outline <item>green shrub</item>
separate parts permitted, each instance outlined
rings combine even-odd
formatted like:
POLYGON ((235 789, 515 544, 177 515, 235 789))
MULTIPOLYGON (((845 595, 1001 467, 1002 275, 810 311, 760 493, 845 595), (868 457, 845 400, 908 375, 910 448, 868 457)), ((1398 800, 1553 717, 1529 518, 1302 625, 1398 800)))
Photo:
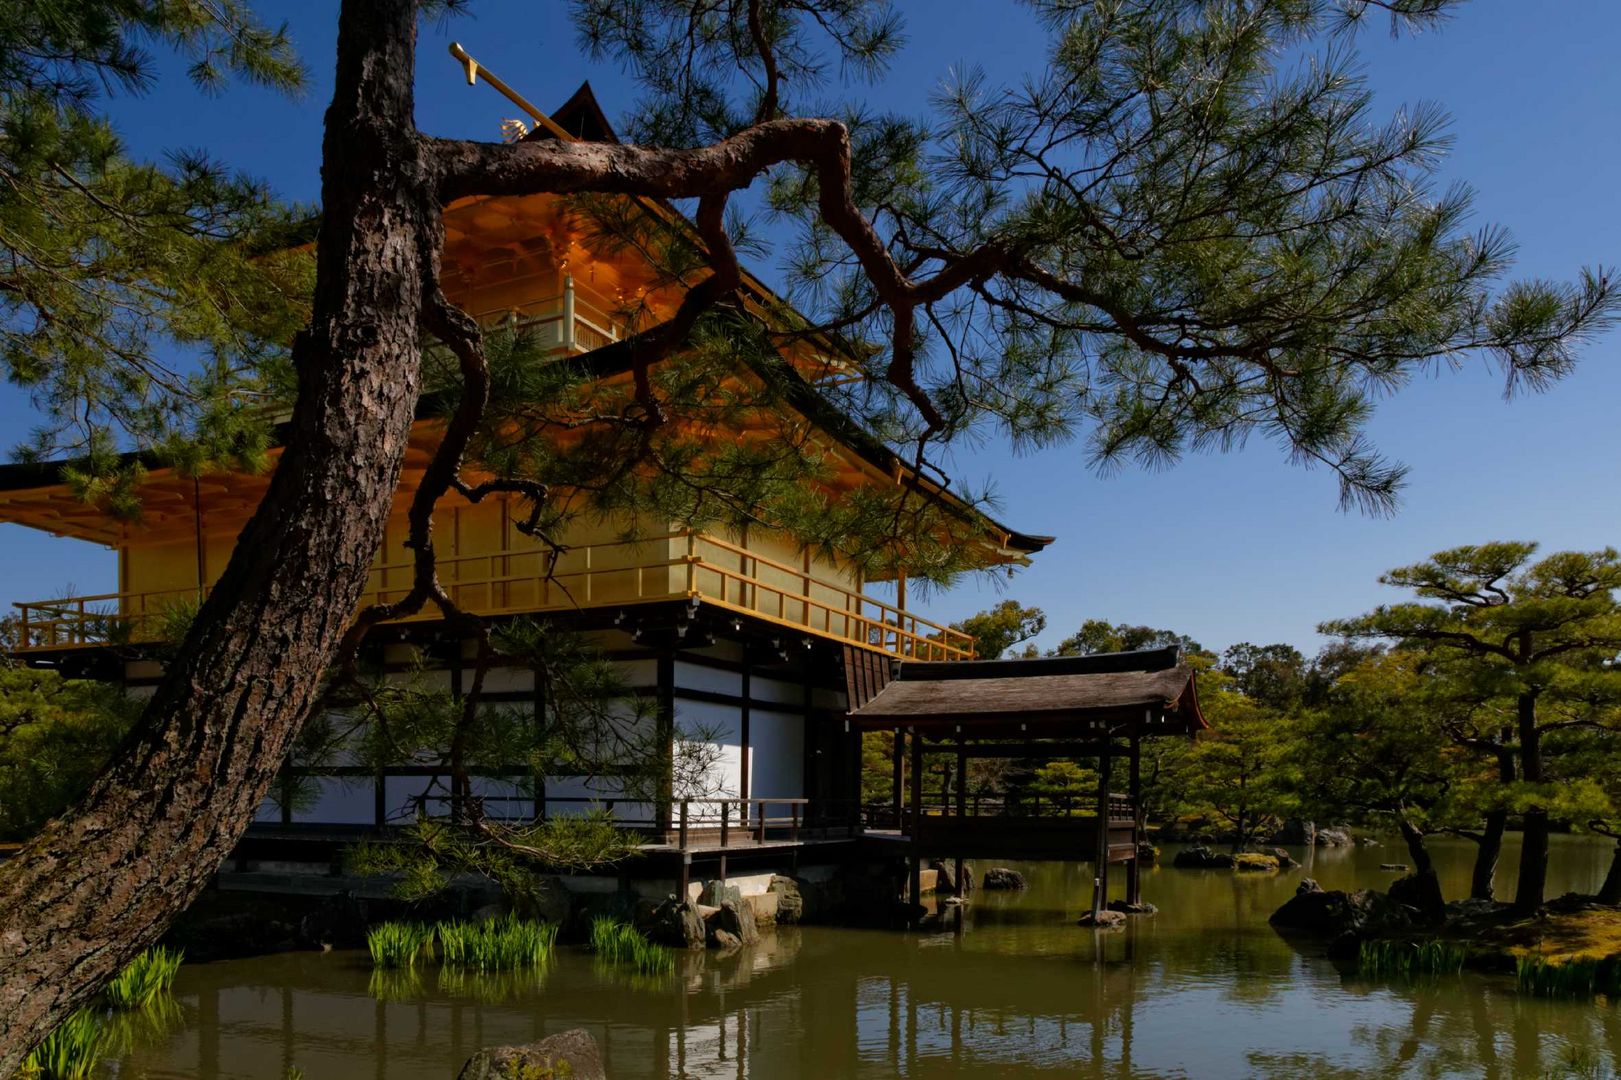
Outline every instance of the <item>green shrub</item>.
POLYGON ((1466 947, 1454 942, 1433 940, 1426 942, 1394 941, 1364 941, 1360 947, 1357 968, 1358 975, 1368 978, 1385 979, 1411 978, 1434 975, 1455 975, 1461 971, 1468 954, 1466 947))
POLYGON ((435 928, 423 924, 404 922, 385 922, 371 928, 367 935, 367 944, 375 967, 389 969, 413 969, 418 957, 431 956, 435 928))
POLYGON ((142 705, 115 685, 89 680, 63 679, 57 671, 0 665, 0 841, 26 840, 46 821, 62 812, 80 795, 105 764, 142 705))
POLYGON ((610 917, 600 916, 592 920, 590 935, 590 948, 606 963, 631 966, 643 975, 664 975, 674 970, 675 958, 672 950, 649 941, 632 926, 610 917))
POLYGON ((108 1048, 108 1034, 100 1018, 90 1011, 82 1010, 73 1015, 49 1035, 25 1060, 21 1075, 30 1080, 86 1080, 93 1076, 101 1058, 108 1048))
POLYGON ((115 977, 106 988, 107 1001, 116 1009, 129 1010, 144 1008, 169 991, 183 958, 183 952, 159 947, 147 950, 138 956, 115 977))
POLYGON ((477 922, 442 923, 436 928, 442 957, 447 966, 472 968, 481 971, 510 970, 543 964, 550 958, 557 933, 555 925, 520 918, 514 914, 501 918, 477 922))

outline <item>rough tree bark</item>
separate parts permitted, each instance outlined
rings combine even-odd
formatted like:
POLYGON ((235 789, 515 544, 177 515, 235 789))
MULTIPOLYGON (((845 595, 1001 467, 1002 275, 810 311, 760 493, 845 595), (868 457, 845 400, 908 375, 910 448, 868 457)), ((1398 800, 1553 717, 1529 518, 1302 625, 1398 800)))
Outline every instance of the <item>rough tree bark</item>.
MULTIPOLYGON (((1471 882, 1470 898, 1495 900, 1495 876, 1507 824, 1508 812, 1505 808, 1486 812, 1484 828, 1480 836, 1471 882)), ((1512 784, 1517 776, 1513 751, 1508 748, 1511 733, 1505 732, 1499 740, 1503 747, 1497 751, 1499 779, 1503 784, 1512 784)))
MULTIPOLYGON (((1534 911, 1543 904, 1548 869, 1550 824, 1547 810, 1533 806, 1524 813, 1521 856, 1514 907, 1523 912, 1534 911)), ((1520 776, 1529 784, 1543 781, 1539 731, 1536 719, 1536 692, 1528 691, 1519 695, 1517 711, 1520 747, 1520 776)))
POLYGON ((1445 900, 1433 862, 1425 841, 1425 834, 1408 820, 1405 815, 1398 815, 1399 827, 1413 865, 1414 888, 1410 896, 1417 901, 1417 906, 1422 916, 1429 922, 1438 923, 1445 919, 1445 900))
POLYGON ((1596 898, 1601 903, 1621 906, 1621 838, 1618 838, 1617 843, 1612 853, 1612 861, 1596 898))
POLYGON ((0 873, 0 1076, 12 1074, 35 1043, 89 998, 121 966, 153 942, 200 891, 246 829, 315 699, 383 536, 417 397, 418 317, 439 247, 439 196, 412 123, 416 5, 409 0, 343 4, 334 95, 326 117, 317 280, 311 325, 293 345, 299 383, 292 436, 265 497, 130 740, 81 803, 28 844, 0 873))

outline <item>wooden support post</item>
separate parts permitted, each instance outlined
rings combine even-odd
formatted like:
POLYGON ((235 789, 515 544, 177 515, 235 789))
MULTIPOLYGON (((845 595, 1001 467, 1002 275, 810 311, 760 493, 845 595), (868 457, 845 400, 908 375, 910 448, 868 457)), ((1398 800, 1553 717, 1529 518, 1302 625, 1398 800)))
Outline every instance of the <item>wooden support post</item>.
POLYGON ((850 740, 850 761, 851 775, 849 779, 850 789, 850 810, 849 823, 850 835, 859 835, 863 830, 862 786, 864 737, 862 730, 851 725, 850 740))
POLYGON ((904 758, 905 734, 903 729, 897 728, 894 734, 894 741, 892 757, 892 808, 895 827, 899 831, 901 824, 903 803, 904 773, 904 758))
POLYGON ((1099 754, 1097 804, 1097 849, 1092 910, 1094 921, 1107 904, 1109 839, 1109 774, 1110 758, 1107 745, 1099 754))
POLYGON ((575 351, 577 342, 575 291, 571 274, 565 273, 563 279, 563 288, 561 322, 561 345, 571 354, 575 351))
MULTIPOLYGON (((967 749, 959 734, 957 754, 956 816, 961 819, 967 816, 967 749)), ((960 899, 966 898, 966 891, 963 886, 964 868, 964 859, 960 851, 954 858, 953 895, 960 899)))
POLYGON ((1127 864, 1126 900, 1128 904, 1135 905, 1140 903, 1140 867, 1138 848, 1142 840, 1141 781, 1140 765, 1141 747, 1141 736, 1133 735, 1130 740, 1129 755, 1129 795, 1133 817, 1132 839, 1133 853, 1127 864))
POLYGON ((922 786, 923 780, 922 741, 914 731, 911 743, 910 794, 911 818, 909 829, 911 855, 909 873, 909 901, 915 905, 921 905, 921 851, 919 829, 922 813, 922 786))
POLYGON ((691 865, 691 854, 683 850, 680 855, 679 901, 684 904, 689 900, 691 865))

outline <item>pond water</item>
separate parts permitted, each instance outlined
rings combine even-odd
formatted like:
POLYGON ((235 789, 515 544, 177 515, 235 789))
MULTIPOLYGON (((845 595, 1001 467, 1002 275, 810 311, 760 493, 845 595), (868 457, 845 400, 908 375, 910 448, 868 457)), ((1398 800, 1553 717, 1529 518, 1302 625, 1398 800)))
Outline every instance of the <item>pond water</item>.
MULTIPOLYGON (((297 954, 183 967, 175 988, 179 1008, 167 1033, 148 1032, 114 1068, 117 1076, 283 1079, 295 1065, 307 1080, 448 1080, 479 1046, 528 1041, 581 1026, 599 1039, 612 1078, 1055 1077, 1534 1077, 1609 1074, 1572 1071, 1573 1060, 1608 1070, 1621 1062, 1621 1012, 1604 1005, 1519 998, 1507 978, 1469 975, 1408 985, 1376 985, 1344 979, 1326 959, 1301 953, 1276 936, 1265 921, 1307 872, 1328 888, 1377 885, 1392 878, 1378 863, 1406 860, 1400 845, 1315 851, 1306 870, 1266 876, 1162 868, 1144 873, 1144 892, 1162 911, 1119 932, 1096 934, 1073 925, 1088 903, 1090 872, 1086 864, 1022 864, 1031 888, 1020 894, 977 894, 957 932, 911 933, 808 927, 768 933, 759 947, 729 956, 685 955, 677 975, 649 981, 599 969, 580 949, 564 948, 542 976, 445 984, 431 965, 417 982, 374 982, 367 957, 357 953, 297 954)), ((1557 837, 1549 893, 1595 889, 1609 863, 1610 841, 1557 837)), ((1437 862, 1450 897, 1465 892, 1472 844, 1437 843, 1437 862)), ((1511 845, 1500 869, 1499 888, 1510 891, 1517 852, 1511 845)))

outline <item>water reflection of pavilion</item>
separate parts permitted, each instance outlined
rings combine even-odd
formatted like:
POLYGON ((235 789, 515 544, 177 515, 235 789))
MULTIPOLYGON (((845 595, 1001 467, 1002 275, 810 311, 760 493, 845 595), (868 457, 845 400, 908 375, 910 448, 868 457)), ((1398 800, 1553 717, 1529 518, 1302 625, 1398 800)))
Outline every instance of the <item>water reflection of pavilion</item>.
POLYGON ((590 959, 570 953, 550 975, 560 992, 542 990, 505 1001, 483 1001, 437 993, 434 969, 425 973, 421 997, 382 1001, 369 995, 364 957, 296 954, 187 969, 178 991, 187 1026, 161 1047, 134 1051, 122 1072, 196 1076, 199 1080, 247 1077, 281 1080, 294 1065, 310 1077, 374 1077, 378 1080, 445 1080, 480 1046, 533 1041, 572 1027, 586 1027, 601 1045, 610 1076, 674 1078, 799 1078, 809 1076, 912 1075, 932 1061, 960 1067, 1014 1065, 1030 1074, 1085 1075, 1130 1061, 1137 979, 1124 938, 1061 998, 1046 983, 1010 984, 996 954, 963 949, 953 935, 873 935, 887 946, 882 964, 851 962, 851 934, 804 934, 785 927, 758 947, 723 958, 701 953, 683 957, 682 986, 643 986, 590 972, 590 959))

